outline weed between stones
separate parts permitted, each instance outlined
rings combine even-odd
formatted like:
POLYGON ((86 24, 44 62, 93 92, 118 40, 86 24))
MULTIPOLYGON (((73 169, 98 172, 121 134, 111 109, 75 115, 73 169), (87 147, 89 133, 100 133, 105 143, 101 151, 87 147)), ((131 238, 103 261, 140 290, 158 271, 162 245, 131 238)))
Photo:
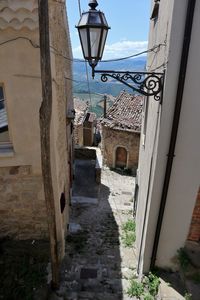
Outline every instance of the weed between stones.
POLYGON ((130 280, 130 286, 127 291, 127 294, 131 297, 136 297, 139 299, 150 300, 154 300, 158 292, 160 281, 158 277, 150 272, 146 277, 145 275, 142 281, 143 282, 138 282, 136 278, 132 277, 130 280))
POLYGON ((127 222, 122 225, 122 241, 124 246, 127 247, 132 247, 136 239, 136 232, 135 234, 136 229, 136 225, 134 220, 129 219, 127 222))

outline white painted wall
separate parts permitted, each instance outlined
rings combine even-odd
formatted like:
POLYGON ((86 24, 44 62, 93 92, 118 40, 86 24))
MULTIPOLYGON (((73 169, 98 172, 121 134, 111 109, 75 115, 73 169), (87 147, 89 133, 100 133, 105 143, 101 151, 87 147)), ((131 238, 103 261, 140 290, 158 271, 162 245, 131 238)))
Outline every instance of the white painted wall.
MULTIPOLYGON (((139 173, 138 179, 139 185, 139 189, 138 206, 136 218, 137 226, 137 256, 140 257, 140 272, 148 271, 150 263, 160 201, 167 159, 176 94, 183 38, 187 5, 187 0, 178 0, 174 1, 161 1, 160 4, 159 16, 157 22, 151 21, 149 41, 149 48, 159 44, 166 42, 166 46, 161 46, 159 52, 149 54, 147 67, 149 72, 166 63, 165 88, 163 98, 163 104, 156 103, 153 98, 149 98, 149 105, 146 134, 145 139, 145 145, 140 144, 139 173)), ((176 150, 176 157, 174 164, 168 197, 162 232, 158 251, 157 264, 160 266, 172 266, 171 258, 176 254, 177 249, 183 245, 187 236, 193 208, 198 187, 200 174, 199 173, 200 168, 193 169, 196 162, 198 153, 200 149, 200 145, 197 138, 198 134, 197 118, 192 117, 194 113, 200 111, 200 101, 198 102, 197 89, 191 79, 189 68, 196 68, 196 73, 194 78, 199 78, 198 74, 200 67, 196 64, 198 52, 198 48, 195 45, 195 37, 193 37, 191 51, 195 47, 193 57, 188 68, 188 73, 185 92, 184 93, 184 102, 176 150), (180 210, 183 211, 184 219, 177 221, 180 210), (183 183, 187 190, 187 194, 183 189, 183 183), (192 61, 196 65, 192 66, 192 61), (192 100, 186 102, 188 98, 192 100)), ((197 20, 195 26, 200 29, 197 20)), ((163 66, 156 71, 163 71, 163 66)))
POLYGON ((173 262, 171 260, 179 248, 183 246, 187 238, 191 221, 192 214, 194 208, 200 180, 200 150, 199 127, 200 100, 199 91, 200 65, 200 42, 199 38, 200 26, 200 1, 197 1, 194 20, 189 58, 188 63, 181 115, 178 134, 174 161, 170 183, 165 213, 163 223, 158 251, 157 262, 158 265, 163 267, 168 266, 173 266, 173 262))

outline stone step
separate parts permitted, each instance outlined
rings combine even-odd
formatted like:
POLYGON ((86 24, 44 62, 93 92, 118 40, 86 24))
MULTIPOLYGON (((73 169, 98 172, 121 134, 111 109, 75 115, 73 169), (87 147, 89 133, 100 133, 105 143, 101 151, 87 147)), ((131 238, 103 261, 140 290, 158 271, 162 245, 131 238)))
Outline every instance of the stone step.
POLYGON ((97 205, 98 203, 98 199, 96 198, 87 197, 77 196, 73 196, 71 202, 72 205, 97 205))

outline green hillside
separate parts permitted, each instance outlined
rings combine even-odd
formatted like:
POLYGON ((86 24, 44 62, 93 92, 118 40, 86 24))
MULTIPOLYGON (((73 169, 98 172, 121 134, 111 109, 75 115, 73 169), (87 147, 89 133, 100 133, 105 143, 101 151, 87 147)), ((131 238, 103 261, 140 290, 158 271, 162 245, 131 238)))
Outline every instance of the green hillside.
MULTIPOLYGON (((96 75, 94 79, 92 79, 91 70, 90 66, 87 67, 88 71, 89 83, 89 88, 88 85, 86 71, 86 66, 85 62, 73 62, 73 90, 74 96, 90 103, 90 110, 94 112, 99 116, 103 113, 102 103, 101 102, 105 94, 110 95, 114 97, 118 96, 121 91, 125 90, 130 93, 134 93, 131 89, 113 79, 110 81, 105 83, 101 82, 99 75, 96 75), (91 94, 91 100, 90 102, 89 89, 91 94)), ((103 62, 99 63, 98 67, 99 69, 110 70, 133 71, 144 71, 146 62, 146 57, 141 57, 143 58, 131 59, 115 62, 103 62)), ((108 99, 109 105, 112 104, 112 99, 108 99)))

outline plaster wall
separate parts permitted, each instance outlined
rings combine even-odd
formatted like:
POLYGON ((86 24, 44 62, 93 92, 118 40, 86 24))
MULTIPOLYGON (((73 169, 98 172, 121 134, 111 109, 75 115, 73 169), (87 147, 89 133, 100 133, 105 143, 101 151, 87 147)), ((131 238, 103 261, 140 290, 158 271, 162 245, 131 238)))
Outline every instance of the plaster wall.
POLYGON ((67 81, 64 77, 72 78, 71 64, 70 61, 65 59, 64 57, 72 58, 71 48, 68 29, 66 13, 65 14, 66 9, 64 3, 60 5, 54 1, 50 1, 50 22, 51 44, 55 50, 52 54, 52 69, 53 91, 53 109, 51 129, 52 151, 52 170, 54 193, 57 228, 57 235, 60 242, 60 253, 61 257, 64 255, 65 233, 67 227, 68 219, 70 196, 70 164, 71 160, 70 153, 72 153, 71 134, 71 127, 69 122, 66 122, 67 111, 73 108, 71 81, 67 81), (66 204, 64 212, 61 215, 60 202, 61 193, 65 193, 66 204))
POLYGON ((200 151, 199 126, 199 113, 200 109, 199 92, 199 84, 198 79, 200 76, 200 59, 199 55, 200 51, 200 41, 199 39, 200 23, 199 17, 200 13, 200 3, 198 0, 196 3, 194 20, 191 41, 186 77, 181 115, 177 140, 175 152, 175 156, 170 183, 166 207, 158 250, 157 260, 157 264, 162 267, 169 266, 173 266, 172 258, 177 254, 177 250, 184 246, 188 235, 193 211, 196 201, 196 197, 199 188, 200 168, 200 162, 199 155, 200 151), (169 240, 172 242, 168 245, 169 240))
MULTIPOLYGON (((1 192, 1 208, 5 213, 1 219, 6 224, 10 224, 10 234, 18 238, 22 236, 23 230, 16 231, 12 218, 25 227, 26 223, 21 217, 21 212, 32 222, 33 214, 42 215, 41 219, 47 231, 47 222, 41 170, 40 138, 39 121, 39 110, 42 98, 41 87, 40 62, 39 39, 37 5, 37 1, 33 0, 25 1, 5 1, 0 2, 0 25, 1 29, 0 42, 12 40, 0 47, 0 60, 1 66, 0 83, 4 84, 10 140, 13 150, 6 153, 0 150, 0 181, 5 185, 1 192), (21 170, 15 174, 9 174, 15 168, 30 168, 29 173, 21 175, 21 170), (30 204, 26 211, 15 210, 16 205, 27 208, 27 201, 35 203, 33 211, 30 204), (23 197, 25 183, 30 194, 23 197), (7 196, 14 196, 15 202, 9 203, 7 196), (9 22, 12 18, 14 13, 18 22, 9 22), (34 194, 35 200, 32 199, 31 193, 34 194), (9 23, 5 27, 5 19, 9 23), (4 175, 4 168, 8 175, 4 175), (32 20, 27 23, 27 18, 32 20), (9 220, 5 219, 9 214, 9 220)), ((51 0, 49 4, 50 14, 50 39, 58 54, 51 52, 53 99, 51 130, 51 142, 52 170, 58 242, 61 257, 64 251, 64 237, 68 215, 68 210, 70 183, 70 167, 72 151, 70 122, 66 122, 66 112, 73 108, 71 89, 71 81, 66 81, 65 77, 71 78, 71 64, 62 55, 71 58, 71 44, 70 44, 65 5, 51 0), (60 195, 65 192, 66 204, 65 211, 61 215, 60 204, 60 195)), ((38 225, 37 231, 33 224, 29 231, 30 239, 35 234, 39 237, 44 237, 43 232, 38 225)), ((28 237, 27 230, 24 236, 28 237)))
MULTIPOLYGON (((150 270, 149 269, 160 201, 165 171, 170 138, 177 86, 178 77, 182 47, 187 5, 187 1, 161 1, 158 19, 150 22, 149 48, 160 43, 167 45, 162 45, 157 53, 152 53, 148 56, 147 71, 162 71, 166 66, 165 82, 162 105, 149 98, 149 104, 145 139, 145 143, 140 145, 139 167, 138 171, 139 193, 136 218, 137 226, 137 252, 139 263, 139 271, 141 272, 150 270)), ((190 222, 195 199, 194 193, 197 193, 198 186, 194 177, 199 178, 198 171, 192 167, 192 162, 186 154, 186 152, 196 154, 191 138, 195 140, 194 123, 192 126, 192 113, 187 114, 183 106, 181 122, 186 124, 190 123, 192 131, 187 135, 189 130, 179 130, 176 152, 180 160, 178 164, 175 161, 172 177, 170 183, 171 193, 169 190, 165 215, 166 221, 163 223, 158 255, 156 263, 160 266, 166 266, 171 267, 173 264, 171 260, 176 253, 177 249, 183 245, 187 235, 188 225, 190 222), (177 227, 178 220, 177 215, 180 211, 180 206, 183 211, 185 219, 179 219, 179 223, 177 227), (190 186, 187 193, 183 193, 180 182, 184 182, 186 187, 190 186), (180 147, 178 154, 179 141, 187 141, 184 147, 180 147), (186 159, 190 171, 190 175, 186 168, 186 159), (172 236, 168 232, 173 232, 172 236)), ((189 99, 196 99, 195 90, 191 89, 189 99)), ((187 108, 192 112, 195 108, 189 103, 187 108)), ((142 133, 144 129, 144 119, 143 124, 142 133)), ((192 159, 196 160, 195 154, 192 159)), ((153 7, 154 1, 151 2, 153 7)))
POLYGON ((37 0, 24 1, 0 1, 0 42, 6 42, 0 46, 0 61, 1 67, 0 82, 3 86, 7 113, 9 132, 9 139, 12 146, 9 151, 5 151, 0 147, 0 191, 1 196, 0 209, 0 218, 1 228, 0 235, 19 239, 36 238, 43 238, 48 236, 46 213, 46 209, 44 200, 43 183, 41 173, 40 139, 39 126, 39 109, 41 102, 40 54, 38 46, 39 42, 37 0))

